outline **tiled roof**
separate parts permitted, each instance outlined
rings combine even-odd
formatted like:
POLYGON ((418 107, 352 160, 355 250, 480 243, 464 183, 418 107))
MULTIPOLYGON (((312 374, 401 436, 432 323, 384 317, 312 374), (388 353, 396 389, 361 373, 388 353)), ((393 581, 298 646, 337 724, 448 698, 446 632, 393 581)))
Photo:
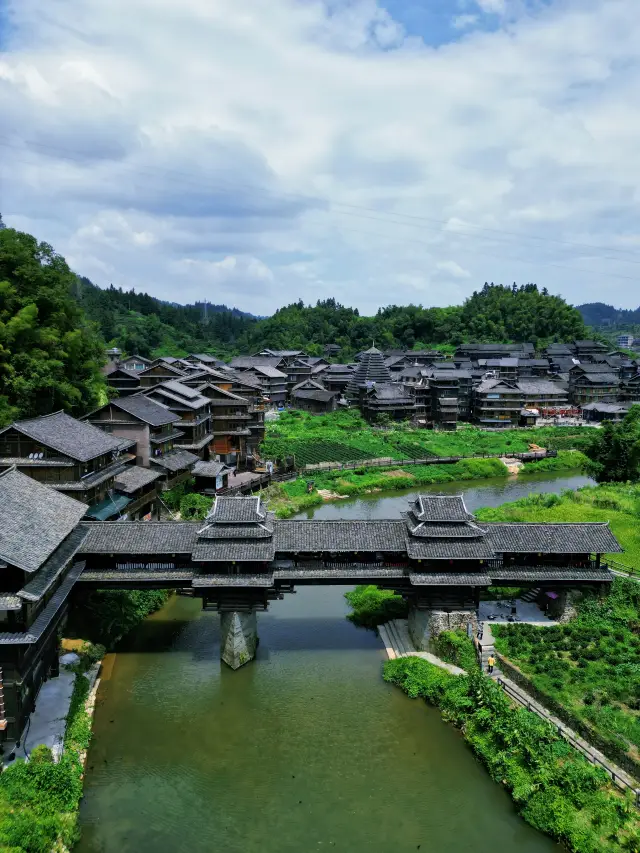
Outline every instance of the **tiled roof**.
POLYGON ((38 601, 50 588, 78 551, 87 535, 87 531, 85 525, 80 525, 73 531, 69 535, 54 552, 25 586, 17 594, 20 598, 29 601, 38 601))
POLYGON ((526 394, 538 395, 559 395, 566 396, 565 390, 556 383, 548 380, 540 379, 524 379, 517 382, 517 387, 526 394))
POLYGON ((0 594, 0 610, 11 611, 19 611, 22 607, 22 599, 16 595, 10 594, 0 594))
POLYGON ((466 508, 463 494, 457 495, 419 495, 413 505, 413 511, 419 521, 440 522, 464 522, 473 518, 466 508))
POLYGON ((287 374, 276 368, 269 365, 257 365, 253 367, 254 371, 268 378, 281 379, 287 379, 287 374))
POLYGON ((132 569, 117 569, 93 570, 87 570, 79 577, 79 582, 96 584, 114 582, 118 583, 127 582, 143 583, 148 582, 155 584, 159 582, 168 583, 190 582, 194 574, 193 570, 178 570, 158 568, 132 569))
POLYGON ((75 527, 87 510, 87 505, 57 492, 12 468, 0 474, 0 559, 29 572, 34 572, 42 565, 75 527))
POLYGON ((274 513, 269 513, 266 519, 259 523, 234 523, 226 524, 217 522, 211 523, 201 530, 199 538, 203 540, 215 539, 219 540, 242 539, 267 539, 273 537, 274 525, 274 513))
POLYGON ((273 539, 269 537, 264 539, 200 539, 194 547, 191 559, 195 562, 232 561, 249 561, 268 562, 273 560, 275 553, 273 539))
POLYGON ((149 396, 160 395, 162 399, 167 401, 166 405, 171 408, 172 404, 178 404, 194 411, 209 405, 209 399, 201 395, 197 390, 176 381, 169 382, 156 385, 146 391, 149 396), (176 390, 175 386, 180 386, 181 388, 194 393, 186 394, 181 391, 176 390))
POLYGON ((116 489, 126 494, 132 494, 158 479, 161 475, 160 472, 137 466, 127 466, 122 473, 116 476, 114 485, 116 489))
POLYGON ((120 449, 120 440, 90 424, 73 418, 62 411, 53 414, 29 420, 15 422, 11 427, 38 442, 78 461, 84 462, 120 449))
POLYGON ((412 513, 406 515, 408 523, 407 526, 412 536, 422 538, 448 538, 453 539, 460 538, 464 539, 471 538, 478 538, 483 536, 488 532, 475 524, 464 522, 442 523, 420 522, 416 520, 412 513))
POLYGON ((295 390, 292 395, 294 398, 306 400, 304 399, 314 400, 327 403, 331 401, 335 397, 337 392, 325 390, 295 390))
POLYGON ((172 412, 166 407, 143 394, 134 395, 115 399, 111 401, 112 405, 130 414, 143 422, 153 426, 160 426, 178 421, 180 417, 172 412))
POLYGON ((218 496, 207 518, 208 523, 234 524, 257 523, 264 523, 267 517, 267 511, 259 496, 241 497, 225 497, 218 496))
POLYGON ((590 582, 612 582, 614 576, 606 569, 585 569, 560 567, 556 568, 548 566, 542 567, 523 567, 518 568, 490 570, 493 584, 499 581, 539 582, 558 581, 567 582, 571 581, 590 582))
POLYGON ((221 574, 195 575, 192 582, 193 588, 222 587, 249 587, 268 588, 273 586, 274 578, 273 572, 268 572, 264 573, 251 575, 245 574, 221 574))
POLYGON ((623 550, 612 533, 608 523, 490 523, 482 525, 488 529, 488 537, 496 552, 511 553, 527 552, 532 553, 559 553, 563 554, 576 553, 580 554, 593 553, 615 553, 623 550))
POLYGON ((100 554, 190 554, 195 544, 198 532, 203 522, 149 522, 87 522, 80 525, 89 532, 80 549, 81 555, 100 554))
POLYGON ((232 469, 231 469, 224 463, 216 461, 198 461, 193 467, 192 472, 195 476, 210 477, 215 477, 226 473, 230 473, 232 469))
POLYGON ((403 552, 405 548, 405 529, 402 521, 294 521, 278 520, 275 525, 274 538, 276 552, 280 553, 325 551, 330 552, 368 552, 372 551, 403 552))
POLYGON ((230 366, 232 368, 244 369, 253 368, 259 366, 269 366, 275 368, 281 363, 282 358, 278 357, 260 356, 242 356, 231 359, 230 366))
POLYGON ((489 541, 489 537, 461 539, 424 539, 411 536, 407 536, 406 548, 408 556, 412 559, 457 560, 472 559, 491 559, 494 555, 494 549, 489 541))
POLYGON ((176 472, 190 468, 195 463, 198 461, 198 457, 186 450, 181 451, 175 450, 161 457, 151 457, 149 461, 171 472, 176 472))
POLYGON ((132 456, 127 455, 119 457, 119 459, 103 468, 85 476, 82 479, 70 481, 53 481, 48 484, 50 488, 60 491, 65 491, 84 492, 113 478, 123 471, 126 466, 127 459, 132 459, 132 456))
POLYGON ((4 633, 0 634, 0 644, 11 645, 33 644, 38 642, 63 607, 74 584, 84 569, 84 563, 78 563, 71 568, 63 581, 50 600, 26 632, 4 633))
POLYGON ((412 584, 418 586, 443 585, 476 586, 491 586, 491 579, 488 575, 479 573, 459 573, 455 572, 447 573, 438 572, 428 573, 416 573, 412 572, 409 576, 412 584))

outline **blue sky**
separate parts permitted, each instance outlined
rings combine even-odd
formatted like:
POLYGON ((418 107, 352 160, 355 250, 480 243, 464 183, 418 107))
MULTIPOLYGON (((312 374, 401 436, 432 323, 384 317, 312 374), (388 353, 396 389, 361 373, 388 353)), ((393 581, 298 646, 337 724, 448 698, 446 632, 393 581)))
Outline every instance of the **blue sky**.
POLYGON ((306 303, 331 296, 369 313, 388 303, 450 304, 460 302, 485 281, 535 281, 575 302, 605 300, 629 308, 640 303, 640 161, 637 156, 640 22, 636 0, 330 0, 180 0, 64 0, 43 4, 41 0, 0 0, 0 210, 6 222, 53 244, 76 270, 102 285, 133 287, 176 302, 208 298, 262 314, 301 297, 306 303))

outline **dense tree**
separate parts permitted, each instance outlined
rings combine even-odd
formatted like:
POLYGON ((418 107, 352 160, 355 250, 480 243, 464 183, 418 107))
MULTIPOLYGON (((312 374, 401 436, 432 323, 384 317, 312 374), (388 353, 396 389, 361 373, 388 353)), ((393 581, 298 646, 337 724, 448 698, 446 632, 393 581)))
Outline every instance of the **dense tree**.
POLYGON ((590 461, 587 470, 599 482, 619 482, 636 481, 640 479, 640 405, 634 405, 623 420, 617 424, 606 420, 585 451, 590 461))
POLYGON ((71 293, 75 278, 62 258, 47 243, 39 243, 31 236, 7 227, 0 229, 0 423, 5 424, 16 417, 34 416, 62 409, 74 413, 81 413, 98 403, 104 393, 104 383, 100 370, 104 355, 104 346, 95 327, 89 323, 71 293))

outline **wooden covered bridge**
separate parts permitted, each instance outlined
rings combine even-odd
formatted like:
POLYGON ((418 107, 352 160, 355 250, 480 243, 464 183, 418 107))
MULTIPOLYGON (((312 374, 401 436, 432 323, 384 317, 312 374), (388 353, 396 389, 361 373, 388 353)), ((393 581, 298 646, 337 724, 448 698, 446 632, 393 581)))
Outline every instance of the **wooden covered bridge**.
POLYGON ((398 520, 305 521, 277 520, 258 497, 218 497, 206 522, 83 522, 84 505, 54 491, 11 468, 0 476, 0 560, 2 564, 0 659, 4 679, 5 725, 18 731, 45 676, 56 664, 56 635, 75 584, 99 588, 191 588, 206 608, 219 610, 222 620, 222 659, 235 669, 253 658, 257 642, 257 613, 300 584, 342 584, 373 583, 396 591, 408 600, 410 629, 417 648, 425 648, 431 635, 449 627, 475 626, 480 591, 494 585, 541 587, 557 591, 561 599, 569 588, 606 588, 613 577, 600 555, 622 550, 607 524, 480 523, 467 510, 462 496, 420 496, 398 520))

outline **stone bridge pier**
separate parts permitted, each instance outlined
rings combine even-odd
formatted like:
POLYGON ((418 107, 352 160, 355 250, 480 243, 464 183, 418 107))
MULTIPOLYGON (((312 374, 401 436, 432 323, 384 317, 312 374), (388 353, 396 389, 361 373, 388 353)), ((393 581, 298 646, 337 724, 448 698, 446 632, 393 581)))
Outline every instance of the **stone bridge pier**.
POLYGON ((413 605, 409 607, 408 624, 410 636, 417 650, 428 651, 430 641, 444 631, 451 630, 457 630, 468 631, 468 625, 471 625, 472 636, 476 635, 478 627, 477 615, 474 607, 463 607, 455 609, 432 607, 426 608, 413 605))
POLYGON ((229 667, 235 670, 254 659, 258 642, 257 623, 257 616, 255 609, 249 610, 220 611, 221 641, 221 658, 229 667))

